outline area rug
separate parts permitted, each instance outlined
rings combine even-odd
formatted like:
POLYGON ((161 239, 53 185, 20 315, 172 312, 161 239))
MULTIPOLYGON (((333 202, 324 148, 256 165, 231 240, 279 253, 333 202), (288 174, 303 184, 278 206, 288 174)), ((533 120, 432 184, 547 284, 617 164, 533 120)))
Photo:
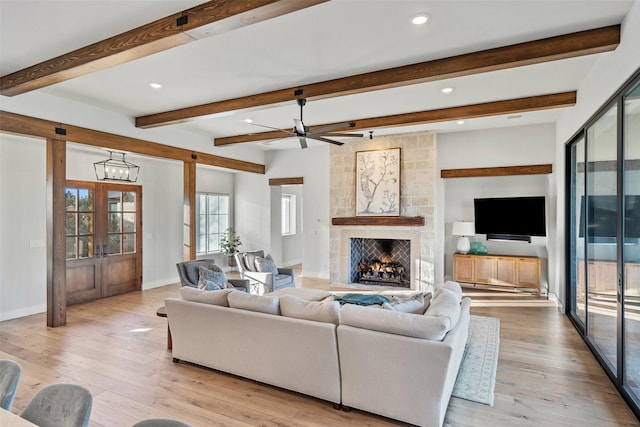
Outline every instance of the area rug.
POLYGON ((493 406, 499 346, 500 322, 499 318, 471 315, 468 338, 460 369, 453 389, 452 396, 493 406))

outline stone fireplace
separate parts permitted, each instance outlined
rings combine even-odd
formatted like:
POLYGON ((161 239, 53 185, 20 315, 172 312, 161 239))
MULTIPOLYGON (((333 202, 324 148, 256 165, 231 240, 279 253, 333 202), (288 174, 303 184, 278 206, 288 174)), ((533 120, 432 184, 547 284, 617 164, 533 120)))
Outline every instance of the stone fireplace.
MULTIPOLYGON (((435 254, 434 207, 436 175, 436 154, 435 135, 429 132, 383 136, 371 140, 352 141, 342 146, 330 146, 330 214, 332 221, 330 232, 330 281, 337 286, 372 287, 377 286, 430 291, 433 286, 435 274, 435 254), (359 221, 363 217, 355 217, 356 152, 397 148, 401 148, 400 173, 400 217, 390 217, 378 223, 359 221), (389 241, 405 241, 399 244, 404 254, 400 261, 406 277, 401 280, 401 287, 392 281, 378 285, 374 283, 359 284, 354 279, 357 274, 357 265, 361 262, 359 248, 366 239, 389 241), (425 221, 412 223, 401 220, 418 217, 425 221), (348 225, 334 225, 345 223, 339 219, 352 219, 348 225)), ((395 259, 395 243, 391 251, 395 259)), ((367 282, 377 282, 377 278, 367 282)))

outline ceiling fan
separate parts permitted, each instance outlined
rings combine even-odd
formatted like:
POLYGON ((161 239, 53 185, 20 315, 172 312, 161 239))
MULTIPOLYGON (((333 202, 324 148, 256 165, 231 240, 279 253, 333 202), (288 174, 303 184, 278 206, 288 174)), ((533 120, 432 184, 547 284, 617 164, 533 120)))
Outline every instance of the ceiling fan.
POLYGON ((300 107, 300 119, 294 119, 294 126, 292 131, 256 124, 255 125, 285 132, 290 137, 297 137, 300 143, 302 149, 307 148, 307 138, 325 142, 337 145, 343 145, 343 142, 337 141, 326 137, 361 137, 364 135, 360 133, 336 133, 331 131, 339 129, 351 128, 355 126, 355 122, 346 122, 338 123, 316 128, 312 130, 303 124, 303 108, 306 103, 306 99, 302 98, 298 98, 297 103, 300 107))

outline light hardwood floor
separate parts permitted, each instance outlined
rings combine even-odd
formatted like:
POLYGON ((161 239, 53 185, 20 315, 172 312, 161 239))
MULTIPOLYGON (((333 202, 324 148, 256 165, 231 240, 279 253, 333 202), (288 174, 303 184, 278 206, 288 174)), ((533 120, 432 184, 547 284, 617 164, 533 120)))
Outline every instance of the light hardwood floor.
MULTIPOLYGON (((19 413, 38 390, 50 383, 71 382, 83 384, 91 390, 94 399, 90 426, 129 426, 142 419, 156 417, 178 418, 197 426, 390 426, 403 424, 356 410, 349 412, 334 410, 331 403, 186 363, 173 364, 170 351, 166 349, 166 319, 156 317, 156 309, 163 305, 164 298, 177 295, 178 284, 114 297, 68 308, 68 326, 53 329, 47 328, 44 313, 0 323, 0 357, 14 359, 22 365, 23 372, 12 411, 19 413)), ((494 407, 455 398, 451 399, 445 422, 446 426, 590 426, 607 427, 640 425, 570 323, 556 308, 546 303, 518 305, 512 301, 508 306, 492 304, 480 306, 480 300, 495 301, 499 298, 484 297, 477 292, 478 306, 472 306, 472 314, 500 317, 501 321, 501 338, 494 407)), ((304 287, 327 288, 326 282, 314 280, 300 280, 304 287)))

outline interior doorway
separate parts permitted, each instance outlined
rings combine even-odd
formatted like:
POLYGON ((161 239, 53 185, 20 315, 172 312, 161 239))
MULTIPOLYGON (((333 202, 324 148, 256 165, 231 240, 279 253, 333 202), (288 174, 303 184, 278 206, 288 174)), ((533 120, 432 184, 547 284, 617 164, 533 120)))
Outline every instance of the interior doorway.
POLYGON ((302 269, 302 264, 304 253, 303 206, 303 185, 301 184, 291 184, 271 185, 271 252, 280 265, 289 267, 296 266, 299 271, 302 269))
POLYGON ((67 304, 71 305, 141 289, 142 279, 142 186, 67 180, 65 191, 65 219, 66 291, 67 304))

